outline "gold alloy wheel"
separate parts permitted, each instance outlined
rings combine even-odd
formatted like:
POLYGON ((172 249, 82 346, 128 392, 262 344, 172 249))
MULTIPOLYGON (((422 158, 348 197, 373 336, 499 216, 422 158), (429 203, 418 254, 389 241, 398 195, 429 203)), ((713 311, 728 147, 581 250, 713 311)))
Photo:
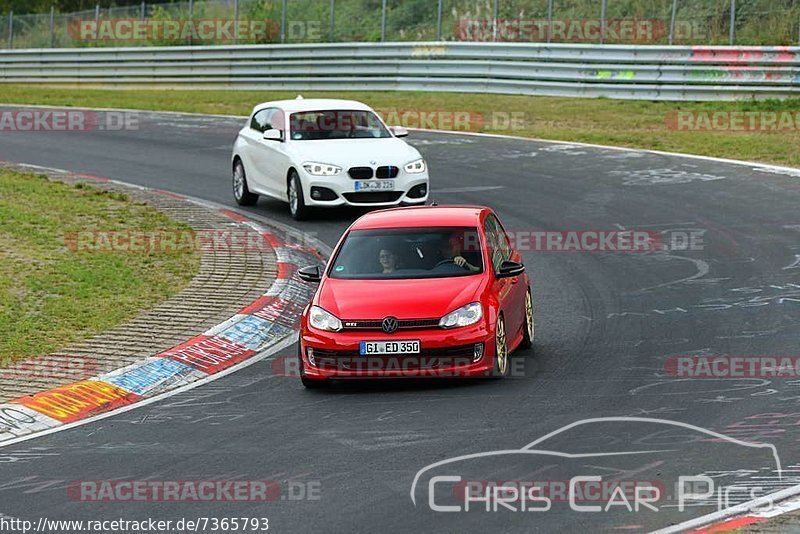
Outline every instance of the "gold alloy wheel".
POLYGON ((504 321, 501 316, 498 320, 496 330, 496 353, 497 369, 501 376, 505 376, 508 368, 508 357, 507 342, 504 321))
POLYGON ((534 324, 533 307, 532 298, 530 292, 527 292, 526 297, 526 325, 528 337, 529 341, 533 341, 534 337, 534 324))

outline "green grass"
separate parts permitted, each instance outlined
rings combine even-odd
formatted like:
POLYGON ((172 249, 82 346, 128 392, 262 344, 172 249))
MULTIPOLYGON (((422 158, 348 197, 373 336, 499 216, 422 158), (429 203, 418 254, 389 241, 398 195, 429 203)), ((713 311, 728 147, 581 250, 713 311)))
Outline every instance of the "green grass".
POLYGON ((43 176, 0 170, 0 364, 55 351, 71 343, 113 327, 135 316, 138 312, 166 299, 183 289, 199 270, 199 256, 191 250, 157 253, 71 251, 67 244, 68 233, 91 230, 115 231, 128 230, 190 230, 186 226, 145 205, 139 204, 118 193, 109 193, 81 184, 74 186, 50 181, 43 176))
MULTIPOLYGON (((670 129, 665 121, 668 114, 680 110, 719 111, 800 111, 800 100, 717 103, 681 103, 472 94, 404 92, 302 92, 307 97, 340 97, 361 100, 379 109, 464 112, 479 114, 484 117, 484 124, 478 124, 475 131, 566 141, 591 143, 660 150, 800 166, 800 124, 796 130, 771 133, 689 132, 670 129), (491 117, 519 113, 523 119, 520 128, 509 129, 492 125, 491 117)), ((3 86, 0 92, 0 102, 19 104, 42 104, 70 106, 110 107, 219 114, 247 115, 256 103, 275 99, 296 97, 294 92, 245 91, 123 90, 34 86, 3 86)))

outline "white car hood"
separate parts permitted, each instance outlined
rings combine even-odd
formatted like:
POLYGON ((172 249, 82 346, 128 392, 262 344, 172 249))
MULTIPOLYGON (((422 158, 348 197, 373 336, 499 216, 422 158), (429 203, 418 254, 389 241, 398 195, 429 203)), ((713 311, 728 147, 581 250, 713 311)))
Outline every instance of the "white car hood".
POLYGON ((308 141, 291 141, 290 150, 294 155, 294 159, 300 163, 309 162, 325 163, 340 166, 345 169, 355 166, 369 166, 374 167, 386 165, 392 165, 401 167, 421 157, 418 151, 400 139, 394 138, 384 138, 380 139, 351 139, 308 141))

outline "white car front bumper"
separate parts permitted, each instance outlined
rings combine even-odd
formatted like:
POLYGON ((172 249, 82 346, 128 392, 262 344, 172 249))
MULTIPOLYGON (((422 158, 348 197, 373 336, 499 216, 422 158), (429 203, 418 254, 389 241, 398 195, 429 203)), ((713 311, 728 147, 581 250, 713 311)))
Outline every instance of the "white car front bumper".
POLYGON ((391 181, 395 184, 392 190, 381 190, 355 191, 355 182, 364 181, 351 178, 346 169, 336 176, 325 177, 312 175, 301 168, 300 174, 306 205, 318 207, 361 206, 385 207, 389 206, 421 204, 426 202, 430 194, 428 172, 410 174, 401 169, 395 178, 373 178, 366 181, 376 183, 383 183, 391 181))

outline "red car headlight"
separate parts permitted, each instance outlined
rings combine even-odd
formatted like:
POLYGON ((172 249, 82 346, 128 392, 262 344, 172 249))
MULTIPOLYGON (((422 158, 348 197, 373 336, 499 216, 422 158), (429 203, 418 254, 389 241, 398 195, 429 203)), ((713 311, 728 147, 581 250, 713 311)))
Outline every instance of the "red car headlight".
POLYGON ((326 331, 337 332, 342 329, 342 323, 340 319, 324 309, 318 306, 312 306, 308 316, 310 326, 317 329, 326 331))
POLYGON ((483 315, 482 305, 478 302, 473 302, 457 309, 441 318, 439 326, 443 328, 453 328, 469 326, 478 322, 482 319, 483 315))

